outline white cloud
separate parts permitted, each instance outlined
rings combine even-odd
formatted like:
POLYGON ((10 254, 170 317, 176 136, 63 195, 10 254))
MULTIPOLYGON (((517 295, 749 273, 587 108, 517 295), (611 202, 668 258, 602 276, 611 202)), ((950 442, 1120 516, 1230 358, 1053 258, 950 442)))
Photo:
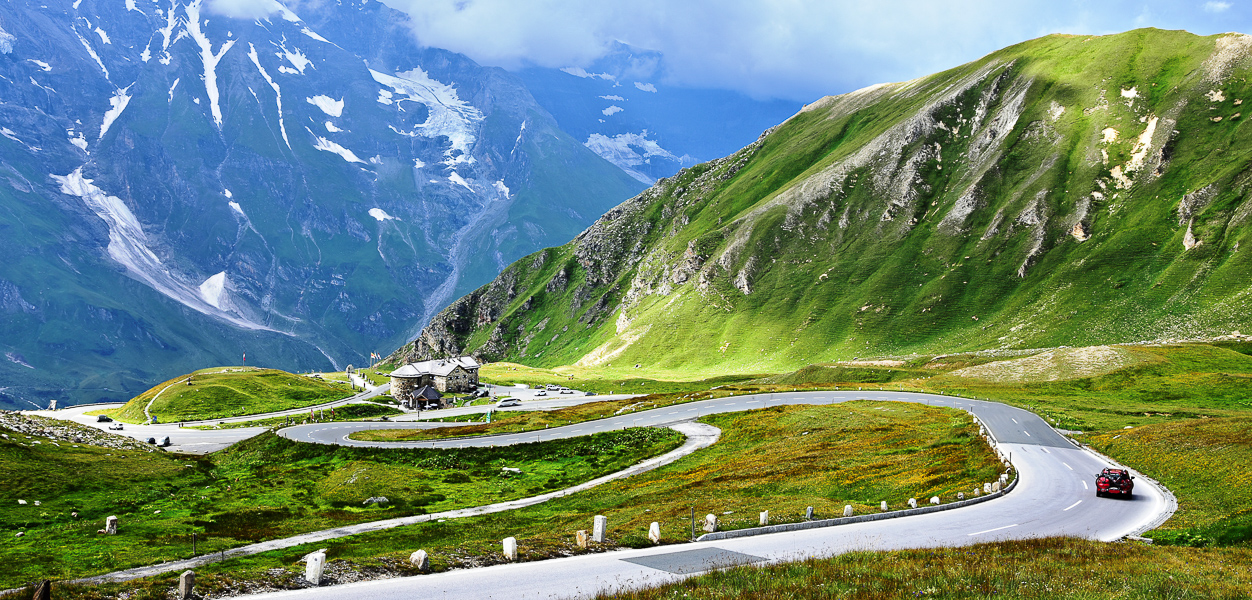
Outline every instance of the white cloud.
POLYGON ((208 12, 232 18, 245 20, 264 19, 276 13, 283 11, 283 7, 276 0, 208 0, 207 4, 208 12))
POLYGON ((655 85, 651 83, 634 82, 634 86, 638 89, 642 91, 654 93, 658 92, 655 85))
POLYGON ((408 12, 419 43, 464 53, 480 63, 512 69, 533 65, 556 68, 580 77, 605 77, 592 65, 620 43, 660 53, 664 61, 656 77, 633 73, 628 81, 652 81, 658 84, 736 89, 760 97, 782 97, 805 101, 883 81, 900 81, 944 70, 1013 44, 1050 33, 1103 34, 1145 26, 1187 30, 1204 35, 1228 31, 1252 31, 1252 19, 1236 2, 1212 0, 1201 11, 1192 0, 1109 0, 1097 3, 1074 0, 1023 0, 1009 3, 991 0, 882 0, 875 2, 845 0, 597 0, 383 0, 391 6, 408 12))
POLYGON ((613 105, 602 110, 602 114, 606 116, 610 116, 624 110, 620 106, 613 105))

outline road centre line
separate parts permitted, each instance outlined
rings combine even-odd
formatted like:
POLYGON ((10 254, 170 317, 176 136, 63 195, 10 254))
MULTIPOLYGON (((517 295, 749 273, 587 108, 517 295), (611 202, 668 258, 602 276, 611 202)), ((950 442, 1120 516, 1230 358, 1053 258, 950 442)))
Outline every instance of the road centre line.
POLYGON ((1061 463, 1069 469, 1069 470, 1074 471, 1073 467, 1064 462, 1061 463))
POLYGON ((1082 482, 1084 486, 1084 489, 1089 489, 1087 482, 1084 479, 1082 482))
POLYGON ((1026 436, 1031 437, 1028 431, 1023 430, 1026 436))
POLYGON ((969 536, 974 536, 997 531, 1014 527, 1018 526, 1018 524, 1012 524, 1004 526, 977 532, 966 534, 969 536))
POLYGON ((1082 499, 1073 504, 1063 510, 1063 512, 1068 511, 1071 509, 1075 508, 1077 506, 1082 503, 1082 499))
POLYGON ((1015 418, 1011 418, 1011 419, 1015 424, 1019 424, 1017 420, 1015 418))

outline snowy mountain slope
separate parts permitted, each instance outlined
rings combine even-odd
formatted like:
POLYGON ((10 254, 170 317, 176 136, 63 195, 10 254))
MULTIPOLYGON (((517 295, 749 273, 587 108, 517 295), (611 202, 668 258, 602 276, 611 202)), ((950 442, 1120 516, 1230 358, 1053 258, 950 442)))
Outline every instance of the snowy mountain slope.
POLYGON ((540 247, 561 243, 642 186, 565 134, 514 77, 447 52, 416 48, 407 36, 369 41, 361 33, 387 38, 403 20, 380 3, 322 3, 308 21, 276 2, 269 17, 251 21, 212 15, 200 0, 56 0, 45 3, 18 1, 0 5, 0 157, 0 245, 11 259, 0 266, 0 382, 0 403, 127 397, 155 380, 205 364, 238 362, 246 350, 252 362, 298 370, 358 363, 371 351, 397 346, 448 301, 491 278, 505 264, 540 247))

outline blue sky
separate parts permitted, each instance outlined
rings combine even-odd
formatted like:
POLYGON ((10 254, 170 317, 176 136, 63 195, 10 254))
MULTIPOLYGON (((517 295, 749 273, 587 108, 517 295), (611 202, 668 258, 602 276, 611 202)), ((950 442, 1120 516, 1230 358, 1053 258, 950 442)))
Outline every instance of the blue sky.
MULTIPOLYGON (((738 90, 760 98, 780 98, 805 102, 880 82, 905 80, 953 67, 1015 43, 1052 33, 1107 34, 1143 27, 1186 30, 1203 35, 1227 32, 1252 32, 1252 0, 1131 1, 1113 0, 648 0, 382 0, 412 17, 413 33, 422 44, 461 52, 483 64, 513 69, 531 65, 559 68, 589 66, 618 42, 663 54, 663 68, 653 75, 657 83, 689 87, 706 87, 738 90)), ((274 0, 209 0, 221 12, 247 18, 270 11, 274 0)), ((300 3, 335 0, 287 0, 297 10, 300 3)))
POLYGON ((416 35, 424 44, 459 51, 484 64, 513 68, 528 64, 552 67, 587 66, 616 40, 663 53, 667 72, 656 75, 663 84, 736 89, 757 96, 806 101, 880 82, 905 80, 959 65, 1006 46, 1051 33, 1107 34, 1143 27, 1186 30, 1203 35, 1232 31, 1252 33, 1251 8, 1237 0, 1123 2, 1117 1, 907 0, 870 2, 836 0, 384 0, 412 16, 416 35))

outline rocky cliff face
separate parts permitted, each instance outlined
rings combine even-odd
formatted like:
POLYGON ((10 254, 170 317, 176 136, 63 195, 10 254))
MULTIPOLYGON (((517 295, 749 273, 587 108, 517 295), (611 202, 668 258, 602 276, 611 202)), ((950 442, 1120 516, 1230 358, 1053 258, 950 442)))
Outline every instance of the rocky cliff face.
POLYGON ((522 258, 495 280, 442 312, 402 356, 423 358, 463 352, 539 365, 573 364, 612 370, 639 364, 674 374, 789 370, 808 363, 859 356, 1179 339, 1220 335, 1252 326, 1252 260, 1247 253, 1252 213, 1252 135, 1243 124, 1252 37, 1235 34, 1204 38, 1181 32, 1140 30, 1104 37, 1049 36, 1003 50, 973 63, 918 80, 882 85, 817 101, 736 154, 684 170, 616 208, 566 245, 522 258))
POLYGON ((124 399, 157 380, 209 364, 248 362, 296 370, 347 364, 411 338, 425 319, 523 254, 567 240, 603 211, 644 187, 563 132, 515 77, 454 54, 415 46, 399 14, 376 2, 319 2, 300 15, 275 2, 263 19, 243 20, 212 14, 203 2, 140 0, 15 1, 0 5, 0 242, 7 258, 0 267, 0 403, 124 399))

